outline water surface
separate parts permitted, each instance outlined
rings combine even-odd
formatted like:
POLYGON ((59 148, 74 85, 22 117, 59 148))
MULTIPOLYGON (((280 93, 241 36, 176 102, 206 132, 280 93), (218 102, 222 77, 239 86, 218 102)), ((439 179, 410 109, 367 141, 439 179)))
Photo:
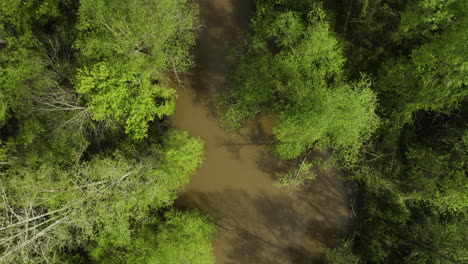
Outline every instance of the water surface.
POLYGON ((205 161, 192 178, 190 183, 181 193, 176 205, 183 208, 195 208, 211 216, 216 222, 218 231, 214 243, 216 263, 223 264, 259 264, 322 263, 324 250, 337 244, 342 237, 350 216, 346 193, 343 183, 336 171, 330 170, 319 174, 317 180, 300 189, 290 190, 278 187, 275 181, 274 172, 281 165, 265 144, 271 135, 272 120, 264 115, 248 121, 248 126, 236 135, 227 133, 217 125, 212 109, 215 93, 226 88, 226 76, 234 63, 229 51, 246 38, 249 20, 252 10, 251 1, 241 0, 200 0, 200 23, 197 44, 194 50, 196 65, 193 71, 184 78, 184 88, 178 88, 178 98, 176 111, 171 120, 172 126, 189 132, 191 136, 202 138, 205 142, 205 161))

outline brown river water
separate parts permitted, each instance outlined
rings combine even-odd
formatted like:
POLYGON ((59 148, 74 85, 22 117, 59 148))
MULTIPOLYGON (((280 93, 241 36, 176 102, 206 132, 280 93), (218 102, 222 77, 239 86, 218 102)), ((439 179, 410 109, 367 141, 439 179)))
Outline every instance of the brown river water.
POLYGON ((282 264, 323 263, 324 251, 339 244, 351 216, 346 191, 337 171, 331 170, 318 174, 317 179, 300 188, 294 190, 278 187, 275 177, 275 170, 281 166, 281 162, 272 154, 265 143, 271 135, 272 119, 265 116, 259 116, 248 121, 246 128, 236 135, 228 133, 218 126, 213 111, 213 102, 216 92, 226 88, 226 77, 233 64, 233 59, 230 55, 230 50, 245 39, 252 10, 252 2, 245 0, 199 0, 201 24, 194 53, 196 66, 192 72, 184 77, 183 88, 178 88, 178 97, 176 111, 171 120, 172 126, 189 132, 191 136, 199 137, 205 141, 205 162, 192 177, 188 186, 181 192, 175 206, 182 208, 195 208, 211 216, 217 226, 217 234, 213 243, 216 263, 223 264, 282 264))

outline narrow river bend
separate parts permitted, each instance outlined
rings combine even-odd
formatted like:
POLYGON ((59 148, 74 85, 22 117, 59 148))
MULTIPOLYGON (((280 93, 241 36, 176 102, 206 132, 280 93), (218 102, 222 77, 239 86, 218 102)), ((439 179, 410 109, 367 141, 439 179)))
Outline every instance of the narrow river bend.
POLYGON ((171 120, 172 126, 189 132, 191 136, 202 138, 205 142, 205 161, 192 178, 190 183, 181 193, 176 205, 182 208, 195 208, 211 216, 219 226, 214 245, 216 264, 282 264, 323 263, 324 249, 338 245, 351 215, 345 189, 337 171, 330 170, 319 174, 317 180, 300 189, 293 191, 277 187, 273 173, 280 163, 263 143, 271 134, 271 120, 265 117, 258 117, 249 121, 247 127, 237 135, 228 134, 218 126, 212 110, 214 94, 226 86, 226 77, 234 62, 229 54, 230 50, 245 38, 253 5, 248 0, 199 0, 201 25, 194 53, 196 66, 193 71, 185 77, 184 88, 178 88, 178 98, 176 111, 171 120))

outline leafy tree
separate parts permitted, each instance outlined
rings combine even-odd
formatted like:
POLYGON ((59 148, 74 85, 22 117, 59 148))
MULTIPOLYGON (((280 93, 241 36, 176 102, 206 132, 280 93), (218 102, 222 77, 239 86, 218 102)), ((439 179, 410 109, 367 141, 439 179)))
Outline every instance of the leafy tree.
MULTIPOLYGON (((2 127, 9 118, 20 115, 31 108, 31 101, 35 93, 59 85, 62 73, 57 72, 58 59, 56 53, 59 49, 55 40, 62 38, 68 38, 68 30, 65 30, 73 18, 72 11, 74 7, 73 2, 67 0, 63 1, 50 0, 44 1, 30 1, 9 0, 0 2, 0 65, 0 96, 1 100, 0 107, 0 123, 2 127), (53 42, 49 32, 57 33, 53 42)), ((60 61, 61 65, 65 65, 64 61, 60 61)))
POLYGON ((361 182, 363 205, 362 213, 363 221, 357 247, 362 258, 372 263, 455 263, 467 259, 464 240, 466 233, 465 225, 467 209, 467 190, 466 143, 466 105, 463 111, 449 116, 425 112, 419 113, 416 124, 405 126, 401 133, 404 137, 400 138, 395 153, 388 153, 386 148, 381 147, 374 149, 366 146, 366 152, 373 154, 365 157, 366 161, 354 170, 361 182))
POLYGON ((385 64, 379 76, 378 87, 382 92, 384 105, 388 107, 388 111, 393 113, 402 123, 410 120, 413 113, 419 110, 428 110, 448 113, 453 109, 459 107, 464 98, 468 95, 466 90, 467 80, 467 64, 465 55, 468 51, 465 44, 468 40, 464 32, 468 32, 468 24, 465 20, 467 14, 458 14, 459 19, 442 33, 431 37, 429 41, 411 50, 410 57, 391 60, 385 64))
POLYGON ((336 17, 335 28, 339 32, 348 40, 345 51, 348 59, 349 69, 353 76, 358 76, 363 72, 371 74, 376 74, 384 60, 389 57, 398 56, 398 53, 402 51, 401 47, 395 47, 394 36, 393 32, 397 30, 400 20, 400 14, 404 8, 405 1, 379 0, 370 1, 366 0, 356 0, 354 1, 340 1, 340 4, 332 7, 336 17))
POLYGON ((445 153, 430 149, 426 149, 419 147, 419 149, 413 148, 407 153, 408 159, 408 171, 404 174, 406 179, 405 187, 408 198, 427 201, 433 206, 437 207, 437 211, 461 211, 468 209, 468 179, 466 173, 466 163, 467 153, 445 153))
POLYGON ((356 264, 360 263, 360 261, 359 257, 353 254, 352 249, 352 245, 351 241, 343 241, 341 245, 338 247, 327 252, 327 263, 332 264, 356 264))
MULTIPOLYGON (((355 69, 376 75, 375 87, 381 106, 378 113, 383 117, 389 119, 388 123, 400 129, 404 124, 411 122, 412 114, 420 110, 433 111, 448 113, 459 106, 466 96, 466 50, 467 14, 467 2, 455 0, 451 1, 428 0, 416 1, 366 1, 354 1, 351 5, 354 11, 351 15, 347 37, 351 43, 347 49, 354 74, 359 72, 355 69)), ((387 133, 395 134, 395 131, 387 133)))
POLYGON ((96 156, 88 162, 80 164, 68 171, 45 163, 37 169, 25 167, 13 167, 2 174, 3 202, 1 208, 5 213, 1 219, 3 228, 2 237, 4 248, 1 261, 5 263, 30 260, 40 264, 44 261, 53 261, 59 250, 65 247, 83 247, 93 241, 95 245, 92 250, 92 256, 96 258, 109 247, 127 247, 131 242, 132 223, 143 223, 152 208, 156 209, 170 205, 175 198, 176 193, 188 180, 189 175, 201 164, 202 144, 199 140, 187 138, 187 133, 172 131, 167 135, 168 141, 162 146, 153 146, 145 153, 140 155, 139 162, 127 159, 118 152, 112 156, 96 156))
POLYGON ((95 121, 110 118, 124 125, 126 132, 138 139, 146 137, 148 122, 153 121, 155 117, 161 118, 171 114, 174 110, 175 91, 167 85, 168 72, 172 72, 177 75, 178 71, 186 70, 191 64, 189 49, 194 43, 194 37, 192 32, 197 14, 195 6, 186 0, 140 1, 127 1, 121 2, 101 0, 97 1, 82 0, 78 11, 79 17, 77 27, 79 34, 74 46, 78 53, 78 57, 82 65, 76 78, 77 92, 83 94, 95 121))
POLYGON ((312 162, 307 162, 306 159, 308 155, 306 155, 306 156, 299 166, 298 169, 291 171, 281 172, 277 174, 277 175, 279 182, 282 186, 293 187, 298 186, 304 183, 305 181, 310 180, 315 180, 316 176, 316 174, 311 170, 312 168, 315 164, 312 162))
POLYGON ((361 70, 375 77, 374 89, 379 99, 378 113, 382 119, 382 125, 371 141, 366 142, 359 156, 360 161, 349 171, 359 182, 362 205, 360 215, 362 223, 357 227, 354 249, 366 263, 457 263, 466 261, 466 204, 466 142, 466 112, 466 58, 467 6, 466 1, 447 1, 429 0, 413 1, 359 1, 349 1, 348 15, 337 9, 337 22, 348 22, 343 34, 350 43, 346 50, 353 75, 357 76, 361 70))
MULTIPOLYGON (((31 31, 21 32, 13 32, 16 30, 8 28, 9 25, 4 21, 0 21, 3 24, 0 27, 0 35, 3 35, 6 45, 0 46, 0 62, 2 66, 0 70, 0 121, 0 125, 4 125, 7 120, 11 117, 11 111, 14 111, 22 105, 22 100, 30 87, 39 86, 44 85, 43 80, 48 80, 42 75, 45 71, 41 58, 36 49, 38 44, 31 31)), ((2 9, 0 14, 5 13, 2 9)))
POLYGON ((396 222, 387 217, 384 214, 378 213, 382 208, 377 207, 370 210, 378 214, 372 215, 376 219, 366 220, 365 234, 359 237, 360 241, 358 248, 361 246, 360 251, 361 258, 366 260, 370 263, 457 263, 466 261, 468 255, 466 249, 466 214, 439 216, 424 211, 424 206, 418 205, 409 207, 409 217, 405 220, 396 222))
MULTIPOLYGON (((7 0, 0 3, 0 194, 0 263, 100 263, 104 258, 125 264, 129 251, 138 251, 131 245, 136 241, 143 241, 154 250, 163 246, 146 237, 137 237, 142 231, 142 226, 151 226, 153 233, 164 233, 163 227, 178 230, 179 226, 170 227, 165 221, 172 221, 169 213, 165 219, 159 219, 157 215, 172 205, 176 195, 202 161, 203 144, 200 140, 189 138, 187 133, 168 129, 164 122, 154 124, 154 133, 146 140, 133 141, 147 137, 148 124, 156 118, 161 119, 173 112, 175 95, 168 84, 170 75, 186 70, 192 64, 189 49, 194 43, 193 26, 196 16, 196 5, 184 0, 146 1, 60 1, 56 0, 32 1, 7 0), (108 258, 109 254, 119 252, 115 258, 108 258), (124 132, 133 136, 126 137, 124 132)), ((195 213, 180 214, 173 212, 173 218, 188 227, 193 224, 202 231, 196 243, 206 242, 206 260, 211 258, 209 240, 213 230, 206 219, 195 213)), ((178 245, 188 248, 200 246, 178 241, 178 245)), ((193 253, 184 260, 198 259, 193 253)), ((180 228, 181 236, 185 236, 188 231, 180 228)))
POLYGON ((406 38, 431 38, 435 31, 443 30, 451 26, 456 18, 460 15, 455 13, 462 12, 460 13, 466 12, 461 9, 457 10, 459 8, 463 8, 463 1, 453 0, 446 1, 438 0, 424 0, 422 1, 410 1, 405 5, 405 9, 400 13, 401 21, 399 27, 395 33, 395 38, 399 39, 406 38))
POLYGON ((140 237, 137 241, 137 245, 134 246, 135 251, 130 253, 127 263, 149 263, 153 264, 166 263, 188 263, 199 264, 214 263, 211 243, 214 233, 214 229, 212 225, 208 224, 207 218, 195 212, 184 212, 170 211, 165 214, 165 220, 158 228, 156 234, 147 233, 143 234, 144 238, 140 237), (148 241, 153 241, 154 244, 149 244, 148 241))
POLYGON ((160 218, 136 230, 132 243, 125 248, 115 248, 106 255, 100 257, 94 260, 93 263, 105 264, 128 263, 133 263, 137 264, 144 263, 152 264, 163 263, 214 263, 211 241, 215 231, 206 216, 201 215, 195 211, 181 212, 172 210, 167 212, 160 218))
POLYGON ((344 85, 344 87, 336 88, 332 91, 328 92, 316 90, 314 95, 316 104, 301 109, 298 105, 290 105, 287 110, 280 115, 280 122, 274 130, 276 138, 279 142, 276 149, 280 156, 287 158, 294 158, 316 142, 322 146, 331 147, 339 151, 341 161, 345 164, 351 164, 357 155, 363 143, 371 134, 377 126, 377 119, 373 111, 375 104, 375 98, 372 92, 368 88, 366 81, 350 86, 344 85), (320 95, 321 92, 326 94, 320 95))
POLYGON ((252 20, 252 37, 242 56, 232 79, 229 94, 225 95, 219 107, 222 114, 220 122, 234 131, 241 126, 245 117, 267 110, 272 110, 278 115, 280 120, 274 131, 276 142, 275 151, 284 159, 296 158, 317 142, 319 146, 335 148, 341 153, 340 157, 344 164, 351 164, 362 144, 377 127, 378 119, 374 113, 376 105, 375 95, 370 89, 370 80, 364 77, 354 82, 346 81, 343 69, 344 60, 341 45, 330 29, 325 13, 319 5, 313 5, 305 20, 299 13, 288 11, 277 11, 274 5, 261 2, 257 8, 259 12, 252 20))
POLYGON ((171 114, 175 110, 174 91, 169 88, 159 85, 151 84, 151 77, 149 72, 142 72, 139 63, 129 64, 121 64, 118 62, 101 62, 94 65, 92 69, 88 70, 81 70, 77 76, 78 82, 76 87, 77 92, 89 96, 90 100, 88 104, 93 119, 98 121, 110 118, 118 122, 124 123, 126 133, 132 134, 136 138, 141 138, 146 137, 146 132, 148 128, 148 122, 153 121, 156 116, 160 118, 171 114))
POLYGON ((408 263, 453 263, 466 262, 468 259, 468 242, 465 240, 468 235, 466 216, 461 216, 447 219, 433 217, 422 220, 408 229, 408 236, 403 243, 408 243, 412 250, 411 254, 404 261, 408 263))

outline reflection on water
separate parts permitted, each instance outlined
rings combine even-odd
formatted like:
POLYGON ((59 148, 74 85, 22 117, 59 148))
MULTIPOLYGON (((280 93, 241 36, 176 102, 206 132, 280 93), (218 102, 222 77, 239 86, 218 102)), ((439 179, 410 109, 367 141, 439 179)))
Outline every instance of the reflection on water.
POLYGON ((237 135, 232 135, 219 128, 213 115, 212 106, 215 93, 225 88, 225 77, 231 68, 233 59, 229 55, 229 51, 245 37, 252 9, 250 1, 242 0, 200 0, 200 22, 203 26, 198 34, 197 46, 194 51, 196 66, 187 77, 185 88, 178 88, 177 109, 171 120, 172 126, 188 131, 193 136, 202 138, 205 142, 205 163, 192 178, 190 184, 182 191, 176 205, 183 208, 197 208, 212 217, 218 226, 218 233, 214 243, 216 263, 257 264, 322 263, 324 248, 335 246, 342 236, 350 215, 345 190, 337 172, 330 170, 319 175, 317 180, 300 189, 292 191, 277 187, 274 178, 274 171, 282 165, 269 150, 267 144, 271 135, 272 119, 262 116, 249 120, 247 127, 237 135))

